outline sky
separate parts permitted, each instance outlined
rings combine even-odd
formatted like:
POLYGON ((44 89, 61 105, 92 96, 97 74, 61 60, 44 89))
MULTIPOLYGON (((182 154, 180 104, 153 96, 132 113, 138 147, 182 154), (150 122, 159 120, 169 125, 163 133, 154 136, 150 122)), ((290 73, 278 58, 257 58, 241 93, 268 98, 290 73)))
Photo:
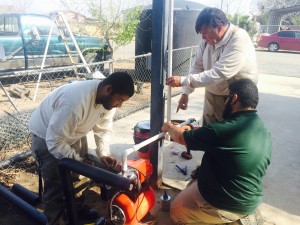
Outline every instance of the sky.
MULTIPOLYGON (((47 13, 51 11, 59 10, 60 8, 59 0, 29 0, 32 2, 31 6, 28 10, 28 12, 43 13, 47 13)), ((254 8, 257 4, 257 0, 242 0, 243 2, 243 6, 240 10, 241 14, 246 14, 254 8)), ((192 1, 196 2, 209 6, 215 6, 212 4, 220 2, 222 0, 189 0, 192 1)), ((0 0, 1 4, 11 4, 15 1, 13 0, 4 1, 6 0, 0 0), (3 2, 5 1, 6 3, 3 2)))

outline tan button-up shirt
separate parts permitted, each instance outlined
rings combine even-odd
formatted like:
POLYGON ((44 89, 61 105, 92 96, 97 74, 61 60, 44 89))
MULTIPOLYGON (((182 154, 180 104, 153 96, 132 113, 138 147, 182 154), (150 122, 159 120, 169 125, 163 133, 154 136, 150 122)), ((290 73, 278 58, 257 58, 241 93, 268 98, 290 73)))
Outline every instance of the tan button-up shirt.
POLYGON ((256 83, 258 78, 257 75, 257 66, 255 49, 251 40, 247 32, 242 29, 230 24, 228 29, 220 41, 214 45, 207 44, 205 40, 201 41, 196 53, 194 65, 190 68, 189 75, 181 78, 181 85, 183 86, 182 93, 189 95, 196 87, 206 87, 206 90, 216 95, 228 95, 228 82, 234 79, 247 78, 251 79, 256 83))

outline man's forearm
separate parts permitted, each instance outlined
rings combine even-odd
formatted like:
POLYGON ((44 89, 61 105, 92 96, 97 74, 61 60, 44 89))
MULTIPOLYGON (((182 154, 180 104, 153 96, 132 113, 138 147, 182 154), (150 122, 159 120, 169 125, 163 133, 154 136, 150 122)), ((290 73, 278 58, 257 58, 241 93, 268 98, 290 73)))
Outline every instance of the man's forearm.
POLYGON ((97 143, 96 154, 100 159, 103 156, 109 156, 110 154, 110 150, 109 145, 102 143, 97 143))

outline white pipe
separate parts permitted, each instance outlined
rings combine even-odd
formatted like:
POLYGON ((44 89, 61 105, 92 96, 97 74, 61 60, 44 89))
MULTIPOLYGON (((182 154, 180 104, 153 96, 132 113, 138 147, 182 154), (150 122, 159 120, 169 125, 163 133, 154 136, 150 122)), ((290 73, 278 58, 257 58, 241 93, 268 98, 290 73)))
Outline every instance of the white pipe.
MULTIPOLYGON (((169 18, 168 41, 168 77, 170 77, 172 76, 172 72, 173 50, 173 18, 174 0, 169 0, 169 18)), ((171 120, 171 87, 169 84, 167 90, 168 90, 167 95, 167 121, 170 122, 171 120)))
MULTIPOLYGON (((122 154, 121 157, 122 165, 122 169, 123 175, 127 170, 127 156, 131 153, 138 150, 143 147, 165 136, 166 133, 164 132, 162 132, 142 142, 135 145, 130 148, 125 150, 122 154)), ((195 119, 189 119, 184 122, 175 126, 180 127, 191 123, 195 121, 195 119)))

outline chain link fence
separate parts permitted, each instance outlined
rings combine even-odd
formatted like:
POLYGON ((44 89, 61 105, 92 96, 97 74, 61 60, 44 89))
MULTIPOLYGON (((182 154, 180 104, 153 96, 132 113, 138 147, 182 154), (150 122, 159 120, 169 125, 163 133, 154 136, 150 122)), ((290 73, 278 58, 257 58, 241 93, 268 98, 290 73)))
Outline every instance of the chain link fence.
MULTIPOLYGON (((76 65, 78 66, 59 67, 40 70, 32 70, 0 73, 0 164, 0 168, 9 167, 13 165, 16 166, 18 161, 24 156, 30 155, 30 141, 28 127, 28 121, 33 110, 41 103, 44 98, 56 88, 66 84, 81 80, 92 79, 91 74, 87 74, 84 65, 76 65)), ((151 53, 121 60, 112 60, 101 62, 88 64, 92 71, 101 71, 106 77, 113 72, 124 71, 130 74, 134 80, 135 84, 135 95, 128 101, 123 104, 122 108, 118 109, 114 119, 118 120, 132 113, 150 106, 151 78, 151 53)), ((189 68, 193 62, 196 47, 190 47, 173 50, 173 74, 184 76, 188 73, 189 68)), ((180 94, 180 88, 172 90, 172 95, 180 94)))

